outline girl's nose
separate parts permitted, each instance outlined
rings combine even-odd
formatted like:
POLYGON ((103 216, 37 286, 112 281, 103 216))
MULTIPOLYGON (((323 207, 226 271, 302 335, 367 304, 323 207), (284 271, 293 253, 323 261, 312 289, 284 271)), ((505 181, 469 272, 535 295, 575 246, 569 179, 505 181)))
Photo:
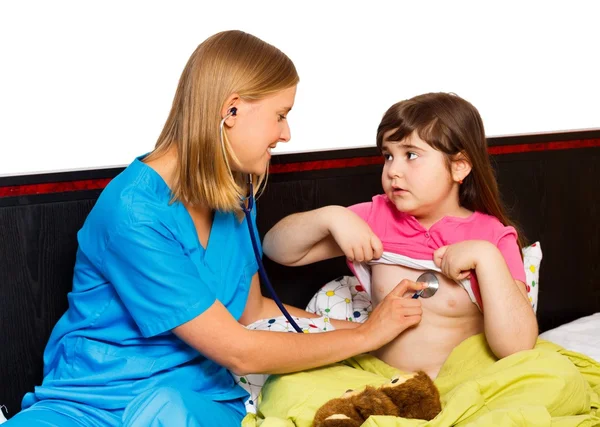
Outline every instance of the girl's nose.
POLYGON ((401 177, 402 173, 401 174, 401 169, 398 164, 397 162, 393 162, 390 166, 388 170, 388 175, 390 179, 396 178, 397 177, 401 177))

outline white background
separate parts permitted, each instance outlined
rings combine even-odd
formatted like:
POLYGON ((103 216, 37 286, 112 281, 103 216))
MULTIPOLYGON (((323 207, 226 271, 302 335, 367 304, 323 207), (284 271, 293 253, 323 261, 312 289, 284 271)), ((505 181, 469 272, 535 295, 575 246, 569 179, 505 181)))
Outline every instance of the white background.
POLYGON ((293 139, 276 150, 281 153, 374 145, 375 130, 383 113, 394 102, 428 91, 453 91, 472 102, 482 112, 488 136, 600 128, 599 33, 596 2, 480 1, 287 1, 229 0, 207 1, 54 1, 0 0, 0 175, 118 166, 127 164, 136 156, 151 150, 166 118, 180 74, 190 54, 201 41, 219 30, 236 29, 247 31, 282 49, 295 63, 301 79, 293 112, 289 116, 293 139))

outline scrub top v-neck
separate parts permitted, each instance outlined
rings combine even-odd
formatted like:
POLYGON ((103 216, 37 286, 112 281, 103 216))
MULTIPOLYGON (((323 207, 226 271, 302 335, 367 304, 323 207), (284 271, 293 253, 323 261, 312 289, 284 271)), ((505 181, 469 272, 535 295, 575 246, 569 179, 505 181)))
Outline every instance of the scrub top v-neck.
POLYGON ((138 158, 111 182, 102 193, 78 234, 78 247, 72 290, 68 296, 69 308, 54 328, 44 355, 44 383, 24 397, 23 408, 43 399, 64 399, 111 410, 123 409, 137 394, 156 387, 174 387, 201 392, 215 400, 227 400, 247 396, 246 392, 236 384, 228 371, 183 342, 170 330, 202 314, 218 299, 235 318, 239 319, 246 305, 251 279, 257 268, 245 219, 241 221, 233 213, 216 211, 206 249, 200 244, 194 223, 183 204, 171 201, 171 192, 160 176, 138 158))

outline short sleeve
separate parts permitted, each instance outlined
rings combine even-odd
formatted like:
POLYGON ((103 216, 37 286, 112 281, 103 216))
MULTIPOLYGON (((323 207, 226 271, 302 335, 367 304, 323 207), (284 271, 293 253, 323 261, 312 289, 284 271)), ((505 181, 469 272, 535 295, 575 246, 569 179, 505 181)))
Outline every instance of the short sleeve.
POLYGON ((356 204, 348 207, 348 209, 352 211, 362 218, 367 223, 372 209, 373 203, 371 202, 363 202, 365 203, 356 204))
POLYGON ((174 328, 194 318, 210 307, 216 299, 211 283, 214 279, 208 268, 201 272, 182 246, 164 226, 151 223, 135 224, 124 230, 112 235, 106 249, 102 265, 102 273, 109 280, 144 336, 153 336, 174 328))
POLYGON ((523 262, 517 241, 517 235, 516 230, 512 227, 504 227, 497 243, 498 248, 502 254, 506 262, 513 279, 526 283, 524 266, 523 262))

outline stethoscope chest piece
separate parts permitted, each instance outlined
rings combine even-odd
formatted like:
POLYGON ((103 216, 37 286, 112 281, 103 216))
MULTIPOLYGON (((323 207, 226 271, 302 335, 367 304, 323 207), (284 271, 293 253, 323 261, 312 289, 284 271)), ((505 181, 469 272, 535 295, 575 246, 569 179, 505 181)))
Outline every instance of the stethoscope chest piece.
POLYGON ((430 298, 436 293, 439 288, 439 282, 437 277, 433 271, 426 271, 417 278, 417 282, 425 283, 428 285, 426 288, 419 291, 415 293, 412 297, 414 299, 421 297, 424 298, 430 298))

